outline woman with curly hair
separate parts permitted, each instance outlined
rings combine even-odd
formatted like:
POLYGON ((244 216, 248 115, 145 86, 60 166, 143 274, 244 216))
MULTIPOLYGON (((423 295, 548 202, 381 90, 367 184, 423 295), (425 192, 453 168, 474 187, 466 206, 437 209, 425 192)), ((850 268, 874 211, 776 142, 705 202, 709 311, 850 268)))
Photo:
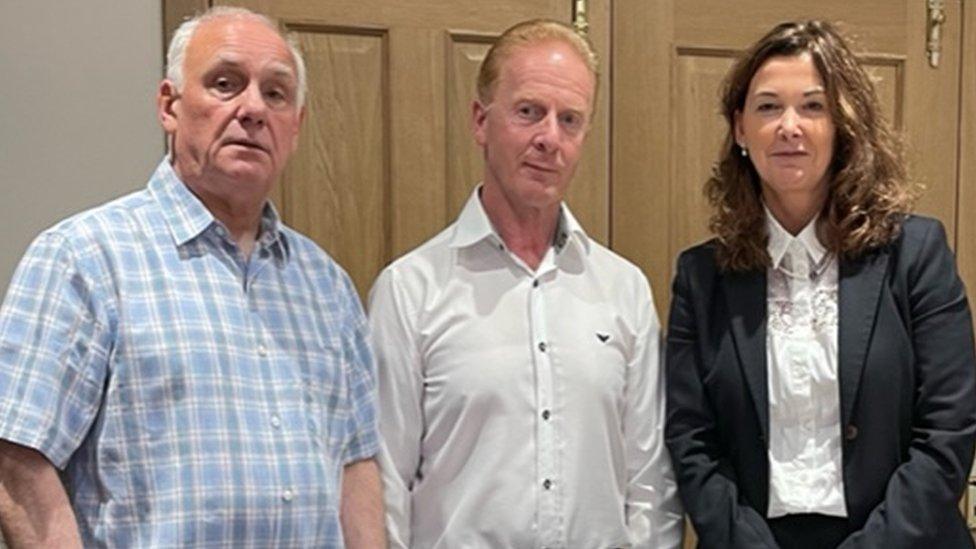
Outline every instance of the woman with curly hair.
POLYGON ((667 439, 683 502, 704 547, 826 548, 831 547, 974 547, 957 505, 970 470, 976 436, 976 367, 970 311, 941 223, 910 213, 916 192, 907 179, 900 144, 882 116, 873 84, 839 33, 827 22, 782 23, 753 45, 732 68, 726 80, 722 108, 729 130, 720 160, 706 186, 715 238, 681 253, 674 282, 667 343, 667 439))

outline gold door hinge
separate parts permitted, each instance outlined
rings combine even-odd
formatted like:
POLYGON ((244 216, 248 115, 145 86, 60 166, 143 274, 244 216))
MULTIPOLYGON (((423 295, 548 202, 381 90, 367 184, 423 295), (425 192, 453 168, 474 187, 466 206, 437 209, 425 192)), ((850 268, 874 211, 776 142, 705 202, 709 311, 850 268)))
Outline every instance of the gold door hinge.
POLYGON ((942 27, 946 21, 945 6, 944 0, 927 0, 927 42, 926 49, 929 61, 931 67, 935 68, 939 67, 942 45, 942 27))
POLYGON ((578 33, 584 36, 588 35, 588 30, 589 26, 587 12, 588 4, 587 0, 574 0, 573 9, 573 26, 578 33))

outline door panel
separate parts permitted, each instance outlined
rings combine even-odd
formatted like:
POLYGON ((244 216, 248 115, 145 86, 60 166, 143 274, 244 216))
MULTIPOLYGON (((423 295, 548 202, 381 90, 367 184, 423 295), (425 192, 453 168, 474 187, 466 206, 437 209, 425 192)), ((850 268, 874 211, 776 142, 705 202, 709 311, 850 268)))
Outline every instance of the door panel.
POLYGON ((362 94, 360 89, 378 90, 386 87, 385 76, 387 37, 383 32, 355 32, 306 26, 297 29, 309 74, 329 74, 331 78, 311 78, 305 122, 301 139, 300 162, 293 160, 287 168, 285 184, 279 185, 277 200, 288 224, 297 227, 327 250, 344 249, 342 239, 352 236, 343 228, 354 228, 357 238, 372 245, 358 247, 357 253, 345 255, 342 265, 351 273, 371 272, 384 262, 387 255, 385 214, 388 204, 385 192, 386 160, 389 156, 388 144, 384 137, 388 130, 387 107, 381 94, 362 94), (345 135, 346 139, 333 139, 337 135, 345 135))

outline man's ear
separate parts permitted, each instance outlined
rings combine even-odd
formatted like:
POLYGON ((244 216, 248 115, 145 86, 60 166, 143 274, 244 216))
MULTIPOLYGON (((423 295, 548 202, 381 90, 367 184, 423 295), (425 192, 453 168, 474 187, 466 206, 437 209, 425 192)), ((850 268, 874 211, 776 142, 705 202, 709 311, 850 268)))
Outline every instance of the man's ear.
POLYGON ((300 132, 301 128, 304 124, 306 117, 307 110, 304 105, 300 108, 298 116, 299 118, 298 124, 295 127, 294 133, 291 137, 291 153, 293 153, 297 150, 299 139, 300 132))
POLYGON ((471 111, 471 124, 472 130, 476 143, 480 146, 484 146, 486 141, 485 126, 489 107, 484 105, 477 99, 472 102, 471 111))
POLYGON ((176 132, 177 122, 177 114, 174 105, 180 96, 178 91, 172 81, 165 79, 160 82, 157 94, 157 113, 161 125, 167 134, 171 135, 176 132))

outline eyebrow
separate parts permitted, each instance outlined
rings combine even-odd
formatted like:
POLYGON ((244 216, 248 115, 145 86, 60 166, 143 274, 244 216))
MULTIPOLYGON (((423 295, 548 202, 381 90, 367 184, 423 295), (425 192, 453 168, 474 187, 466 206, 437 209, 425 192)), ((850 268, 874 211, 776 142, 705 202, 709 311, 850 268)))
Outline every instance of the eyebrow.
MULTIPOLYGON (((217 54, 217 62, 208 70, 212 70, 221 66, 239 69, 243 68, 244 63, 239 56, 233 54, 223 53, 217 54)), ((295 70, 287 63, 280 61, 272 61, 269 65, 272 75, 278 77, 285 77, 297 80, 297 75, 295 70)))
MULTIPOLYGON (((816 86, 803 92, 803 96, 806 97, 813 95, 822 94, 826 93, 825 89, 821 86, 816 86)), ((756 97, 765 96, 775 97, 779 97, 779 94, 773 91, 767 90, 761 90, 752 95, 756 97)))
MULTIPOLYGON (((513 101, 513 106, 518 106, 525 103, 530 103, 538 105, 547 105, 549 99, 538 96, 531 95, 525 95, 527 96, 518 97, 513 101)), ((587 114, 585 106, 566 105, 563 109, 557 109, 557 112, 568 112, 566 111, 575 112, 581 114, 587 114)))

